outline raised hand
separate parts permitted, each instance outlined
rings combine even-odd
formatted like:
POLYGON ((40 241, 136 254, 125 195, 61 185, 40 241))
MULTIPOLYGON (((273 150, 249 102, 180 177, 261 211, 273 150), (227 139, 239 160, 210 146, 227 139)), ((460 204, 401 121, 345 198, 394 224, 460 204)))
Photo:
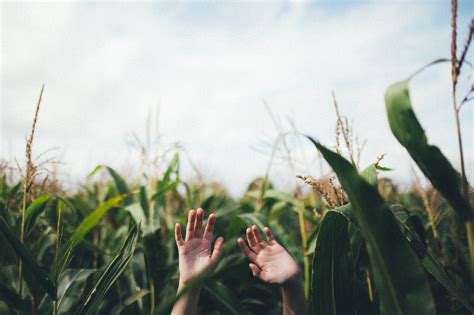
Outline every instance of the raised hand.
POLYGON ((217 238, 214 245, 214 249, 211 251, 211 244, 214 227, 216 219, 215 215, 211 214, 208 219, 205 230, 203 232, 203 226, 204 212, 200 207, 197 211, 193 210, 189 211, 185 238, 183 241, 181 230, 181 226, 177 223, 175 227, 175 238, 178 249, 179 257, 180 287, 188 282, 189 279, 200 274, 204 269, 217 260, 224 241, 222 237, 217 238))
POLYGON ((238 238, 237 242, 243 252, 251 261, 249 265, 253 275, 268 283, 276 284, 285 286, 290 282, 299 278, 299 268, 297 264, 290 254, 275 240, 269 228, 265 226, 264 231, 267 238, 268 242, 263 241, 256 225, 246 229, 246 234, 248 246, 242 238, 238 238))

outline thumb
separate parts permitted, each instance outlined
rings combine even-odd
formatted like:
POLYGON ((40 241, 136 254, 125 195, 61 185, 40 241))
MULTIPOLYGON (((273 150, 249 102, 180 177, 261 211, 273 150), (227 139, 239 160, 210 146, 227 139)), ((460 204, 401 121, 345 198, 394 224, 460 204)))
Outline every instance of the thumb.
POLYGON ((254 277, 258 277, 259 278, 261 271, 261 269, 256 265, 252 263, 250 263, 249 266, 251 270, 254 277))
POLYGON ((217 239, 214 244, 214 248, 212 252, 211 259, 214 260, 218 259, 223 246, 224 240, 225 239, 221 237, 217 238, 217 239))

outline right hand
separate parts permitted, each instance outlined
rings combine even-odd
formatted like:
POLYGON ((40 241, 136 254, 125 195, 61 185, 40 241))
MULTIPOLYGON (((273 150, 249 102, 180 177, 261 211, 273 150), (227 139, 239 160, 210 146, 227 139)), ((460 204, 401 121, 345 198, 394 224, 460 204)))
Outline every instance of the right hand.
POLYGON ((299 281, 300 273, 298 265, 291 255, 275 240, 269 228, 265 226, 264 231, 267 238, 268 242, 262 240, 258 229, 256 225, 246 229, 247 245, 242 238, 238 238, 237 242, 245 255, 249 258, 251 262, 249 266, 252 272, 253 276, 259 278, 267 283, 276 284, 284 286, 294 281, 299 281))
POLYGON ((215 241, 213 251, 211 245, 212 238, 216 217, 213 213, 209 216, 205 230, 203 231, 203 226, 204 211, 200 207, 197 211, 193 210, 189 211, 185 238, 183 241, 181 230, 181 226, 177 223, 175 227, 175 238, 178 249, 179 259, 180 285, 184 285, 192 278, 198 275, 213 263, 217 262, 220 252, 224 242, 224 238, 220 237, 215 241))

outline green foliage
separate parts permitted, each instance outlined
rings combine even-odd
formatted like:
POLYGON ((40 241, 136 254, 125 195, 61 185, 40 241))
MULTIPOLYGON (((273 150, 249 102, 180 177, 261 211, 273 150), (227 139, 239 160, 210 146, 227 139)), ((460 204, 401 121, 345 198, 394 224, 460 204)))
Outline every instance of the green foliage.
POLYGON ((428 144, 426 134, 417 119, 411 105, 408 86, 409 80, 405 80, 391 85, 387 90, 385 96, 387 114, 391 130, 400 143, 406 148, 408 152, 424 174, 431 182, 435 188, 439 190, 452 206, 465 221, 474 219, 474 212, 470 205, 468 200, 462 195, 461 188, 461 179, 458 173, 451 165, 445 156, 443 155, 438 147, 428 144))
POLYGON ((328 211, 324 217, 320 228, 312 265, 312 306, 314 314, 355 314, 356 310, 354 307, 354 276, 348 227, 348 219, 341 214, 335 211, 328 211))
MULTIPOLYGON (((391 170, 375 163, 370 165, 359 174, 353 164, 311 139, 336 174, 344 192, 334 209, 328 209, 328 202, 318 193, 299 189, 292 193, 277 191, 266 176, 253 182, 240 199, 231 198, 222 187, 213 183, 184 182, 179 175, 180 159, 177 153, 159 175, 141 174, 137 180, 127 180, 109 166, 97 166, 90 177, 102 170, 107 174, 105 181, 89 183, 73 194, 50 192, 26 197, 25 228, 25 242, 20 241, 21 214, 23 195, 21 181, 9 183, 5 174, 0 174, 0 314, 7 314, 169 314, 174 304, 184 293, 176 294, 178 279, 178 259, 173 230, 176 222, 185 225, 188 209, 201 207, 218 217, 214 235, 225 237, 222 259, 212 275, 207 271, 190 281, 188 288, 204 283, 198 309, 199 314, 281 314, 281 293, 278 287, 264 284, 252 277, 246 261, 236 246, 236 237, 244 235, 246 226, 270 227, 279 243, 285 247, 304 271, 304 286, 307 294, 311 283, 308 301, 313 314, 468 314, 474 312, 474 294, 467 278, 467 240, 459 231, 457 213, 466 221, 474 219, 470 201, 461 192, 459 175, 437 147, 428 144, 426 136, 411 107, 408 90, 408 80, 389 86, 386 95, 387 114, 392 132, 444 198, 431 189, 418 189, 400 194, 389 180, 377 177, 379 172, 391 170), (23 287, 19 295, 19 260, 25 265, 23 287)), ((332 182, 331 191, 341 192, 340 187, 332 182)))
POLYGON ((369 256, 380 301, 380 310, 382 314, 404 314, 408 313, 425 314, 433 314, 435 310, 434 300, 431 293, 428 281, 414 254, 403 237, 392 214, 376 190, 365 180, 360 176, 350 162, 316 142, 310 138, 325 159, 335 171, 351 203, 356 221, 364 238, 369 256))
POLYGON ((140 227, 136 225, 131 228, 127 238, 122 247, 114 258, 106 268, 95 285, 94 284, 76 313, 77 314, 88 314, 95 311, 103 300, 107 292, 124 271, 131 259, 135 249, 140 227))

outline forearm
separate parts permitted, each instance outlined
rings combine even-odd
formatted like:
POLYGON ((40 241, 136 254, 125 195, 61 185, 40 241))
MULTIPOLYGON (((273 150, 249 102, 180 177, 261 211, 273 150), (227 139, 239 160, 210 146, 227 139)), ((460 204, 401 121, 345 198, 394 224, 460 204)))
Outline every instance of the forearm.
POLYGON ((298 276, 290 280, 281 287, 283 304, 283 315, 295 315, 306 314, 307 312, 306 299, 305 301, 304 289, 299 276, 298 276))
MULTIPOLYGON (((171 313, 173 315, 193 315, 197 313, 197 307, 201 288, 199 287, 188 291, 183 294, 178 300, 175 304, 171 313)), ((180 283, 178 289, 178 295, 185 287, 185 285, 180 283)))

